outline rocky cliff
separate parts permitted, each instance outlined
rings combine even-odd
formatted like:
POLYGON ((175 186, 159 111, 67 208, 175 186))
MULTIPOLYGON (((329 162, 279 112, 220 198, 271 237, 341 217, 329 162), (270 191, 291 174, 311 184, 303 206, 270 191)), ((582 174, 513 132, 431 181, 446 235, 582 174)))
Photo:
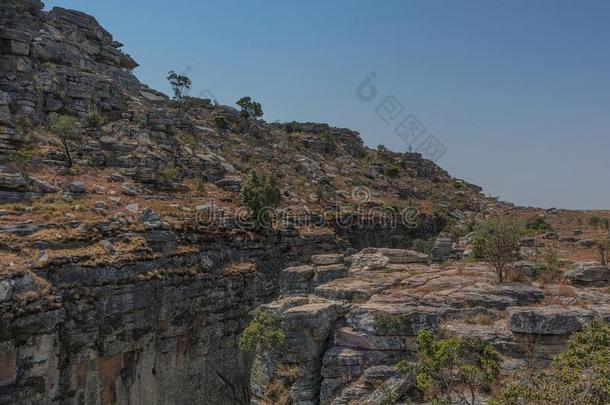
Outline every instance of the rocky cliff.
MULTIPOLYGON (((419 327, 477 334, 499 346, 508 359, 522 360, 528 335, 546 335, 550 351, 560 348, 568 334, 599 315, 607 316, 606 272, 579 265, 565 277, 580 290, 567 309, 553 307, 547 296, 560 301, 552 290, 524 285, 501 286, 483 263, 456 269, 428 262, 428 256, 402 250, 360 250, 364 248, 408 248, 415 244, 434 244, 431 259, 440 262, 466 254, 473 225, 483 217, 521 210, 484 196, 478 187, 453 177, 420 154, 366 148, 356 131, 317 123, 268 124, 261 119, 246 123, 238 110, 193 97, 177 102, 139 82, 132 72, 138 65, 94 18, 80 12, 58 8, 46 12, 37 0, 2 0, 0 13, 0 404, 238 404, 267 401, 270 383, 289 393, 288 400, 297 404, 366 402, 386 403, 388 390, 407 399, 413 384, 395 373, 394 362, 408 353, 410 340, 419 327), (290 343, 283 352, 247 354, 237 349, 238 336, 260 307, 277 313, 290 343), (273 221, 260 230, 237 198, 245 180, 254 171, 275 175, 282 202, 270 212, 273 221), (74 120, 70 140, 51 126, 53 114, 74 120), (493 321, 483 326, 465 326, 464 320, 483 315, 493 321), (576 301, 592 308, 574 308, 576 301)), ((525 248, 560 242, 573 248, 582 240, 563 237, 522 241, 525 248)), ((575 252, 586 255, 591 246, 582 243, 575 252)))
MULTIPOLYGON (((378 183, 362 197, 362 203, 382 207, 386 198, 409 202, 425 198, 432 179, 452 185, 453 180, 435 165, 416 154, 379 157, 365 147, 356 132, 305 122, 290 136, 286 125, 259 122, 245 132, 236 109, 193 98, 188 109, 175 105, 166 96, 141 84, 131 72, 138 64, 120 50, 121 46, 92 16, 58 7, 46 12, 36 0, 2 1, 0 22, 0 200, 3 204, 0 216, 2 267, 0 271, 0 404, 93 404, 248 403, 250 396, 249 379, 252 357, 237 351, 236 340, 254 308, 277 297, 279 290, 279 270, 323 252, 345 251, 352 244, 408 245, 416 237, 426 238, 439 232, 447 219, 435 210, 417 212, 421 227, 399 225, 391 228, 380 222, 340 223, 333 208, 353 199, 353 187, 378 183), (300 227, 293 215, 285 216, 283 225, 257 233, 235 221, 236 197, 243 178, 253 169, 280 173, 285 208, 307 207, 305 221, 300 227), (52 113, 79 118, 79 141, 68 141, 76 163, 70 168, 60 139, 47 128, 52 113), (395 163, 412 173, 413 184, 382 180, 383 166, 395 163), (218 116, 226 120, 228 129, 215 126, 218 116), (346 174, 356 168, 363 181, 346 174), (91 113, 98 114, 104 122, 91 122, 91 113), (334 216, 322 216, 331 206, 334 216), (325 220, 321 226, 311 226, 321 218, 325 220)), ((471 198, 456 196, 477 205, 483 200, 474 189, 471 198)), ((344 215, 366 217, 366 213, 355 211, 344 215)))

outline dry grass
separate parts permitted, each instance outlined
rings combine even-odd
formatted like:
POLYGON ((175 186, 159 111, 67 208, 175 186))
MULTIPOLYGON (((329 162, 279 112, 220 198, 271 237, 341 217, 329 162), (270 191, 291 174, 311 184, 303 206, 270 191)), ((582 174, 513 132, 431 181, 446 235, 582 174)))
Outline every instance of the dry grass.
POLYGON ((261 404, 268 405, 292 405, 292 399, 289 388, 283 381, 278 379, 274 379, 267 387, 265 394, 261 401, 261 404))
POLYGON ((495 322, 494 318, 488 314, 478 314, 474 315, 465 311, 464 311, 463 315, 463 319, 464 323, 468 324, 479 325, 490 325, 495 322))
POLYGON ((575 288, 569 285, 565 284, 560 284, 558 287, 558 291, 561 296, 570 297, 575 297, 577 296, 575 288))

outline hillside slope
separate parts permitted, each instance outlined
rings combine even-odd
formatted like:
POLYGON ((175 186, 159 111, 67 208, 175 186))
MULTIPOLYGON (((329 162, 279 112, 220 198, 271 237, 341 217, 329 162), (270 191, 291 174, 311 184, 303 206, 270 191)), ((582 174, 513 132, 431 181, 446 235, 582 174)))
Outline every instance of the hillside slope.
MULTIPOLYGON (((340 276, 333 286, 372 300, 372 291, 395 293, 399 282, 441 270, 456 278, 455 286, 486 282, 475 293, 494 297, 496 287, 489 268, 450 269, 398 267, 396 276, 385 272, 349 277, 342 259, 365 247, 410 248, 414 241, 431 241, 443 232, 450 237, 437 238, 436 254, 458 258, 467 246, 469 233, 483 217, 510 214, 526 217, 544 215, 564 233, 583 227, 584 214, 519 208, 484 196, 481 188, 454 177, 420 154, 375 150, 364 145, 357 132, 320 123, 267 123, 262 120, 247 121, 237 109, 190 97, 178 102, 139 82, 132 72, 138 63, 120 50, 122 46, 92 16, 59 7, 47 12, 38 0, 11 0, 0 3, 0 404, 110 404, 196 403, 229 404, 249 402, 253 356, 239 352, 236 341, 256 308, 293 292, 293 286, 281 285, 288 270, 328 253, 340 253, 328 277, 340 276), (240 192, 254 171, 275 178, 280 194, 279 204, 268 209, 272 221, 259 227, 240 200, 240 192), (57 117, 71 125, 56 128, 57 117)), ((545 242, 570 249, 572 260, 592 257, 591 249, 569 238, 558 238, 545 242)), ((332 306, 333 321, 343 322, 348 302, 332 306)), ((338 377, 327 375, 328 396, 339 393, 338 377)), ((324 353, 326 340, 315 349, 318 362, 324 353)), ((543 302, 541 293, 529 290, 535 303, 543 302)), ((504 293, 519 296, 523 290, 517 286, 504 293)), ((306 394, 316 398, 320 387, 314 386, 306 394)), ((605 303, 606 294, 598 293, 595 304, 605 303)), ((313 306, 329 296, 310 297, 313 306)), ((519 300, 505 296, 505 307, 519 300)), ((527 244, 543 243, 541 234, 527 244)), ((297 294, 313 293, 311 284, 297 294)), ((588 228, 582 237, 593 236, 588 228)))

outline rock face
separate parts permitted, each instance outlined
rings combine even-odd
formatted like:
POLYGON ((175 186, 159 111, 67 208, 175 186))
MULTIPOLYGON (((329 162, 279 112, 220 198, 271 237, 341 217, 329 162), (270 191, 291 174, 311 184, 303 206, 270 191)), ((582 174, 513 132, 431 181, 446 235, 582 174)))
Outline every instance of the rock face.
POLYGON ((610 318, 609 300, 603 291, 579 291, 582 286, 606 283, 604 269, 585 267, 565 275, 578 288, 565 307, 547 306, 546 290, 520 283, 498 285, 493 271, 481 264, 430 264, 454 254, 451 239, 438 238, 432 257, 406 249, 415 238, 428 240, 440 233, 450 217, 463 227, 466 214, 479 213, 482 203, 497 208, 472 185, 456 180, 419 153, 378 152, 365 147, 357 132, 316 123, 268 124, 260 121, 243 131, 238 110, 193 97, 186 107, 139 83, 130 71, 138 65, 92 16, 58 7, 46 13, 40 0, 1 1, 0 6, 0 202, 12 202, 0 212, 0 404, 229 404, 264 403, 270 388, 279 389, 296 404, 382 403, 406 395, 415 383, 394 368, 399 359, 412 359, 414 337, 421 328, 477 336, 495 345, 510 361, 525 357, 523 341, 537 335, 549 338, 542 343, 559 347, 571 333, 597 317, 610 318), (257 168, 285 173, 281 190, 283 214, 295 207, 307 207, 309 218, 285 216, 286 227, 251 231, 234 215, 243 180, 257 168), (237 342, 254 309, 262 307, 276 314, 287 338, 283 347, 254 355, 239 352, 237 342), (389 224, 374 215, 361 224, 352 209, 344 214, 339 206, 368 207, 397 214, 387 197, 402 199, 403 206, 413 199, 421 200, 426 213, 389 224), (77 117, 82 139, 69 142, 76 170, 68 170, 64 147, 47 126, 52 113, 77 117), (400 168, 405 177, 386 182, 382 171, 391 164, 400 168), (34 168, 29 172, 21 167, 30 163, 27 146, 34 150, 34 168), (366 185, 364 194, 343 188, 366 185), (294 228, 304 221, 307 229, 294 228))
POLYGON ((119 112, 125 109, 127 98, 126 90, 135 92, 142 86, 129 71, 138 65, 130 57, 119 50, 120 44, 114 42, 112 36, 100 26, 94 18, 82 13, 57 7, 47 13, 42 13, 42 2, 25 0, 17 2, 3 2, 2 7, 0 38, 0 68, 3 72, 3 78, 0 82, 0 126, 0 151, 8 152, 19 147, 23 136, 15 129, 10 116, 15 114, 27 117, 35 123, 43 121, 47 113, 61 111, 70 112, 84 116, 90 111, 119 112), (25 75, 36 73, 29 82, 22 80, 25 75), (42 88, 44 92, 35 91, 36 86, 42 88))
MULTIPOLYGON (((270 353, 259 353, 252 373, 253 403, 263 403, 286 368, 293 370, 293 378, 283 391, 294 403, 311 404, 383 403, 390 396, 399 400, 415 383, 397 372, 395 366, 398 361, 413 358, 415 336, 422 329, 434 331, 444 330, 456 335, 478 337, 491 344, 506 357, 505 367, 508 371, 531 355, 547 361, 564 348, 569 335, 582 329, 598 317, 606 319, 610 313, 606 305, 592 305, 587 308, 573 306, 545 305, 545 295, 541 289, 522 283, 498 284, 492 269, 482 264, 460 265, 456 267, 424 263, 427 258, 412 255, 409 251, 390 249, 365 249, 347 258, 335 255, 313 256, 310 264, 289 267, 282 271, 281 286, 283 298, 263 306, 276 312, 291 342, 270 353), (317 285, 313 281, 320 268, 338 265, 340 261, 349 264, 349 270, 336 274, 333 280, 317 285)), ((609 298, 606 294, 592 300, 605 303, 609 298)))
MULTIPOLYGON (((247 321, 249 311, 274 297, 279 289, 277 269, 288 262, 323 251, 316 247, 327 243, 320 239, 300 240, 301 251, 290 249, 299 237, 286 235, 277 239, 265 241, 264 246, 223 239, 207 239, 205 250, 192 254, 161 256, 154 260, 137 262, 120 266, 86 267, 50 262, 48 285, 31 273, 19 276, 0 275, 0 404, 42 403, 91 404, 187 404, 191 403, 222 404, 248 403, 251 358, 238 351, 236 342, 247 321), (228 265, 245 260, 257 260, 256 270, 240 273, 224 272, 228 265)), ((282 322, 289 334, 292 350, 286 353, 294 359, 304 356, 320 369, 324 343, 336 319, 343 311, 340 305, 332 302, 302 305, 286 311, 282 322)), ((302 398, 315 397, 320 377, 309 372, 298 389, 302 398)), ((152 210, 145 209, 141 219, 146 222, 159 220, 152 210)), ((335 262, 339 259, 321 258, 321 262, 335 262)))
POLYGON ((581 263, 576 266, 576 268, 565 273, 564 277, 573 284, 589 286, 602 286, 610 283, 610 268, 592 263, 581 263))
POLYGON ((516 333, 524 333, 534 335, 567 335, 582 329, 592 322, 596 314, 589 310, 577 307, 566 308, 559 306, 549 306, 547 307, 525 308, 510 308, 508 311, 508 318, 510 330, 516 333))
POLYGON ((441 261, 446 260, 451 256, 453 249, 453 241, 451 237, 437 237, 434 244, 432 251, 432 256, 433 260, 437 261, 441 261))

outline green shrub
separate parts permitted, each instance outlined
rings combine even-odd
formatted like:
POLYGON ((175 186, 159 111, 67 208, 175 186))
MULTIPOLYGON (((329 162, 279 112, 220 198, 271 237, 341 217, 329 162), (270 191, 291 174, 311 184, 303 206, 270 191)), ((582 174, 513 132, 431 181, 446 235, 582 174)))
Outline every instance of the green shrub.
POLYGON ((390 165, 392 166, 388 166, 384 167, 384 174, 386 177, 393 178, 397 178, 400 174, 400 168, 394 165, 390 165))
POLYGON ((434 240, 415 239, 412 245, 412 249, 418 252, 427 254, 431 254, 434 246, 434 240))
POLYGON ((221 116, 218 116, 214 118, 214 122, 217 128, 221 130, 225 130, 229 128, 229 123, 225 118, 221 116))
POLYGON ((482 392, 487 392, 499 376, 501 357, 493 347, 479 338, 467 337, 452 337, 444 339, 436 339, 429 331, 420 330, 417 336, 417 360, 414 364, 403 360, 397 366, 400 371, 415 379, 417 387, 436 404, 452 404, 454 398, 459 399, 459 403, 465 403, 471 405, 477 404, 476 395, 482 392))
POLYGON ((200 193, 204 191, 205 189, 205 180, 199 177, 196 177, 193 181, 193 185, 196 191, 200 192, 200 193))
POLYGON ((254 319, 249 323, 240 336, 238 345, 240 350, 244 352, 259 352, 272 350, 282 345, 287 336, 279 324, 279 320, 277 316, 268 311, 262 310, 257 312, 254 319))
POLYGON ((526 223, 526 229, 532 230, 543 233, 546 232, 552 231, 553 229, 550 224, 549 224, 540 216, 536 215, 529 218, 526 223))
POLYGON ((520 227, 514 220, 501 218, 499 219, 492 219, 476 227, 473 243, 473 253, 476 258, 485 260, 493 266, 498 276, 500 282, 503 282, 506 272, 514 261, 518 259, 520 250, 520 227))
POLYGON ((12 153, 10 157, 10 161, 16 166, 18 171, 22 173, 22 174, 27 172, 30 166, 33 153, 27 149, 21 148, 12 153))
POLYGON ((293 122, 286 124, 285 131, 289 134, 296 132, 301 132, 303 131, 303 127, 301 123, 294 121, 293 122))
POLYGON ((73 166, 73 162, 69 145, 69 142, 78 142, 81 136, 78 119, 74 117, 65 115, 60 115, 53 113, 50 117, 50 131, 60 138, 66 155, 68 168, 73 166))
POLYGON ((268 216, 270 210, 278 206, 281 200, 281 194, 274 178, 266 175, 258 175, 256 171, 253 171, 248 180, 242 186, 240 193, 240 202, 251 210, 257 227, 259 229, 263 227, 267 224, 268 216))
POLYGON ((104 117, 98 112, 90 112, 87 116, 87 121, 90 126, 98 128, 104 125, 105 121, 104 117))
POLYGON ((295 136, 291 136, 288 140, 289 147, 297 151, 301 151, 301 152, 305 149, 305 145, 303 141, 295 136))
POLYGON ((173 167, 169 167, 162 169, 159 173, 165 178, 169 180, 174 180, 177 178, 178 174, 179 173, 177 168, 173 167))
POLYGON ((548 246, 544 251, 541 256, 541 260, 542 270, 539 276, 542 282, 548 283, 556 281, 560 278, 561 274, 561 263, 558 255, 556 250, 548 246))
POLYGON ((609 229, 610 227, 610 220, 607 218, 603 218, 597 215, 594 215, 590 217, 588 222, 590 226, 594 228, 595 229, 601 228, 602 229, 609 229))
POLYGON ((541 405, 572 404, 582 404, 601 405, 610 403, 610 323, 597 320, 583 330, 574 334, 568 342, 568 349, 555 357, 550 367, 544 370, 536 369, 531 369, 515 374, 510 382, 504 386, 500 403, 508 405, 535 404, 541 405))

